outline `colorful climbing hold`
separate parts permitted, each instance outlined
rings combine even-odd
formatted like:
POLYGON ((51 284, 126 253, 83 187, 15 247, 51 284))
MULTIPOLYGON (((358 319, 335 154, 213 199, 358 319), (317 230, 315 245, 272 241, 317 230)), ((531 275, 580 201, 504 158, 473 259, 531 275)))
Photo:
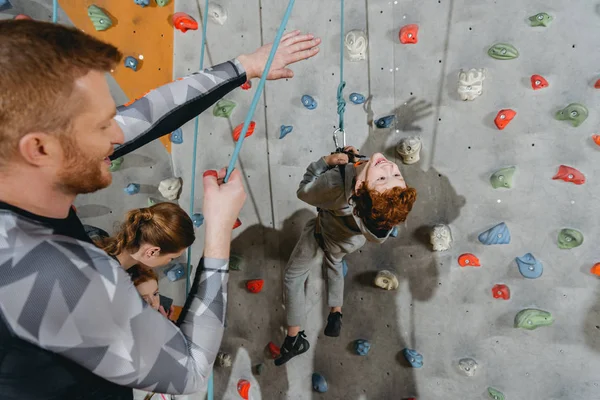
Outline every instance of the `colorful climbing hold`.
POLYGON ((412 349, 405 348, 403 351, 403 355, 413 368, 421 368, 423 365, 423 356, 416 351, 412 349))
POLYGON ((170 281, 176 281, 184 277, 185 273, 185 268, 184 264, 180 263, 177 263, 165 271, 165 274, 170 281))
POLYGON ((377 119, 375 123, 377 127, 381 129, 388 128, 390 127, 395 118, 395 116, 394 115, 390 115, 377 119))
POLYGON ((239 394, 243 399, 248 400, 249 398, 249 392, 251 387, 251 383, 248 380, 242 379, 238 381, 237 385, 237 389, 239 394))
POLYGON ((251 81, 247 80, 249 81, 247 81, 243 84, 241 86, 242 89, 245 90, 250 90, 252 88, 252 84, 251 81))
POLYGON ((173 15, 172 19, 174 27, 179 30, 183 33, 187 32, 189 30, 198 30, 198 23, 189 15, 183 12, 178 12, 173 15))
POLYGON ((508 244, 510 243, 511 236, 508 228, 506 224, 503 222, 482 233, 478 236, 478 240, 485 245, 508 244))
POLYGON ((477 362, 474 359, 470 358, 464 358, 460 360, 459 360, 458 364, 459 370, 469 377, 473 377, 476 373, 478 366, 477 362))
POLYGON ((241 219, 237 218, 232 229, 235 229, 243 225, 242 224, 241 219))
POLYGON ((127 56, 124 61, 124 63, 125 67, 134 70, 132 71, 137 71, 138 65, 138 60, 135 58, 131 56, 127 56))
MULTIPOLYGON (((235 128, 232 135, 235 142, 239 140, 241 132, 243 128, 244 123, 242 123, 235 128)), ((256 124, 254 121, 251 121, 248 127, 248 129, 245 136, 247 138, 251 136, 254 132, 254 131, 256 124)))
POLYGON ((230 254, 229 263, 229 269, 238 271, 241 270, 242 265, 243 263, 243 259, 241 256, 234 254, 230 254))
POLYGON ((134 0, 134 3, 143 7, 149 6, 149 4, 150 0, 134 0))
POLYGON ((503 168, 493 173, 490 178, 490 183, 494 189, 501 188, 513 188, 513 177, 517 167, 512 166, 512 167, 503 168))
POLYGON ((462 68, 459 73, 458 93, 462 101, 473 101, 483 93, 483 82, 485 79, 485 69, 483 68, 477 69, 473 68, 465 72, 462 68))
POLYGON ((557 120, 561 120, 570 121, 573 127, 577 127, 581 125, 587 118, 589 114, 588 110, 583 104, 577 103, 572 103, 563 109, 558 111, 555 116, 557 120))
POLYGON ((346 277, 348 270, 348 265, 345 259, 343 259, 342 262, 342 268, 343 276, 346 277))
POLYGON ((208 13, 212 21, 220 25, 224 25, 227 19, 227 14, 224 8, 220 5, 216 3, 212 2, 210 2, 208 8, 208 13))
POLYGON ((283 139, 286 136, 293 131, 293 127, 291 126, 282 125, 280 128, 280 134, 279 139, 283 139))
POLYGON ((600 263, 596 263, 590 270, 591 273, 595 275, 600 276, 600 263))
POLYGON ((503 393, 494 388, 490 387, 488 389, 488 394, 491 399, 496 400, 505 400, 505 397, 503 393))
POLYGON ((541 26, 546 27, 553 21, 553 17, 548 14, 544 12, 541 12, 537 14, 530 17, 529 18, 530 24, 532 27, 536 27, 541 26))
POLYGON ((11 9, 13 7, 9 0, 0 0, 0 11, 3 11, 11 9))
POLYGON ((493 58, 500 60, 509 60, 517 58, 519 54, 518 50, 510 44, 504 43, 497 43, 490 47, 488 51, 488 55, 493 58))
POLYGON ((586 180, 584 175, 578 170, 572 167, 564 165, 560 165, 557 174, 551 179, 556 180, 562 180, 566 182, 571 182, 577 185, 584 184, 586 180))
POLYGON ((596 89, 600 89, 600 79, 599 79, 595 82, 594 86, 596 89))
POLYGON ((389 236, 394 238, 398 237, 399 234, 399 230, 397 226, 394 226, 389 235, 389 236))
POLYGON ((326 380, 325 377, 320 374, 316 373, 312 373, 312 384, 313 388, 316 392, 323 393, 327 392, 328 388, 328 385, 326 380))
POLYGON ((366 356, 369 352, 371 347, 371 343, 367 340, 363 339, 359 339, 355 341, 355 353, 361 356, 366 356))
POLYGON ((158 203, 156 200, 150 197, 147 200, 147 206, 150 207, 158 203))
POLYGON ((502 130, 513 120, 517 113, 514 110, 510 109, 503 109, 498 112, 498 113, 494 121, 495 124, 499 130, 502 130))
POLYGON ((541 262, 534 257, 530 252, 521 257, 516 257, 515 261, 516 261, 519 271, 523 277, 530 279, 534 279, 538 278, 542 275, 543 271, 543 266, 541 262))
POLYGON ((124 188, 125 193, 126 193, 129 195, 133 195, 139 193, 140 189, 140 185, 135 183, 129 183, 126 188, 124 188))
POLYGON ((217 356, 217 365, 222 368, 228 368, 232 366, 232 358, 230 354, 225 352, 219 352, 217 356))
POLYGON ((558 247, 561 249, 570 249, 578 247, 583 243, 584 237, 582 233, 574 229, 564 228, 559 232, 558 239, 558 247))
POLYGON ((17 20, 33 20, 30 16, 23 14, 18 14, 12 19, 17 20))
POLYGON ((492 294, 495 299, 499 299, 508 300, 510 299, 510 291, 507 285, 503 284, 496 284, 492 289, 492 294))
POLYGON ((264 284, 264 280, 262 279, 253 279, 255 280, 250 280, 246 282, 246 288, 252 293, 259 293, 262 289, 264 284))
POLYGON ((356 61, 365 60, 367 52, 368 45, 368 41, 366 33, 364 31, 356 29, 348 32, 345 36, 345 42, 344 42, 346 51, 351 62, 352 61, 356 61))
POLYGON ((515 316, 514 325, 515 328, 522 328, 528 330, 534 330, 539 327, 548 326, 553 324, 554 320, 553 316, 549 312, 537 309, 524 309, 515 316))
POLYGON ((160 7, 166 7, 164 6, 168 5, 170 0, 156 0, 157 5, 160 7))
POLYGON ((366 100, 366 98, 362 95, 358 93, 351 93, 349 97, 349 100, 354 104, 358 105, 363 104, 366 100))
POLYGON ((230 100, 224 99, 222 99, 218 101, 213 109, 213 115, 217 117, 229 118, 231 115, 233 111, 236 106, 236 103, 230 100))
POLYGON ((170 137, 170 141, 175 144, 182 144, 183 142, 183 132, 181 128, 177 128, 176 130, 171 133, 170 137))
POLYGON ((396 290, 399 286, 398 278, 394 273, 388 270, 380 270, 377 274, 374 280, 374 285, 385 290, 396 290))
POLYGON ((102 31, 106 30, 112 26, 112 21, 104 11, 99 7, 93 4, 88 7, 87 13, 88 11, 88 16, 92 22, 96 31, 102 31))
POLYGON ((281 355, 281 351, 279 347, 274 343, 273 342, 269 342, 268 345, 268 349, 272 359, 276 359, 277 358, 281 355))
POLYGON ((316 109, 317 105, 317 103, 313 97, 309 95, 303 95, 301 99, 301 101, 305 108, 312 110, 316 109))
POLYGON ((596 145, 600 146, 600 135, 596 134, 594 134, 593 136, 592 134, 592 139, 596 145))
POLYGON ((123 157, 119 157, 119 158, 112 160, 109 169, 109 171, 113 172, 118 171, 121 167, 124 160, 124 158, 123 157))
POLYGON ((194 213, 191 218, 193 223, 195 227, 201 227, 204 221, 204 217, 202 213, 194 213))
POLYGON ((549 86, 548 82, 545 78, 540 75, 532 75, 530 79, 531 79, 531 83, 533 90, 537 90, 545 88, 549 86))
POLYGON ((419 28, 417 24, 408 24, 410 25, 403 26, 400 30, 399 35, 399 39, 402 44, 414 44, 418 43, 418 34, 419 28))
POLYGON ((480 267, 480 260, 474 255, 470 253, 466 253, 461 255, 458 257, 458 264, 462 267, 480 267))

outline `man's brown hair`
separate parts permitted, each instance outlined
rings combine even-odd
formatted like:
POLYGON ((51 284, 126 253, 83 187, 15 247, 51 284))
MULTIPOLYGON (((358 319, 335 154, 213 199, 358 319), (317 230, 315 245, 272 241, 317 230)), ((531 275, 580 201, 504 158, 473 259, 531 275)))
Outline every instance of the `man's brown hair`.
POLYGON ((0 167, 14 157, 20 139, 29 132, 69 133, 71 120, 77 111, 74 100, 70 98, 75 86, 75 81, 93 70, 107 72, 114 68, 123 56, 116 47, 98 40, 76 29, 56 24, 27 20, 2 20, 0 27, 0 167))

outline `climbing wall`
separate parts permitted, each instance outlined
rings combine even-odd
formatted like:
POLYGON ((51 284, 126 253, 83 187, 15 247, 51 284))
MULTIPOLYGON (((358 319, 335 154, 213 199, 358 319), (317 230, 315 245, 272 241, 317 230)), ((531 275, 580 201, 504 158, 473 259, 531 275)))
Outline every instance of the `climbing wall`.
MULTIPOLYGON (((336 94, 340 76, 340 1, 297 2, 287 27, 317 34, 324 40, 318 57, 294 66, 295 79, 267 83, 255 115, 256 131, 244 144, 237 167, 244 177, 249 199, 240 216, 243 225, 235 231, 231 250, 244 259, 240 271, 231 271, 227 328, 221 349, 234 357, 231 368, 215 367, 215 399, 240 399, 236 385, 241 378, 251 382, 250 399, 484 399, 493 397, 511 399, 600 399, 600 381, 595 371, 600 367, 600 290, 590 269, 600 258, 595 242, 600 230, 594 220, 600 191, 598 183, 600 148, 592 138, 598 126, 600 56, 594 28, 600 20, 600 7, 595 2, 458 0, 346 0, 345 31, 364 30, 369 40, 366 60, 345 60, 347 141, 365 154, 382 152, 399 163, 408 184, 418 189, 418 201, 397 237, 380 246, 368 245, 348 258, 343 328, 340 338, 325 337, 322 332, 328 311, 321 270, 310 271, 305 331, 312 349, 281 368, 274 367, 266 349, 268 343, 282 344, 285 319, 282 288, 283 269, 304 225, 316 212, 294 195, 307 164, 333 151, 332 133, 338 124, 336 94), (420 162, 405 166, 394 149, 401 139, 413 136, 421 139, 420 162), (464 102, 458 92, 460 70, 485 69, 481 96, 476 81, 465 83, 462 90, 476 98, 464 102), (434 251, 429 235, 438 223, 449 227, 453 243, 447 251, 434 251), (372 285, 376 272, 386 269, 398 275, 399 289, 387 292, 372 285), (314 371, 328 379, 328 393, 315 393, 310 382, 314 371), (367 356, 354 354, 354 341, 366 338, 372 345, 367 356), (578 127, 555 116, 562 109, 567 116, 589 114, 578 127), (399 37, 401 27, 418 24, 409 39, 418 43, 402 44, 399 37), (264 279, 261 293, 249 293, 244 284, 251 279, 264 279), (515 328, 515 317, 526 308, 546 311, 518 319, 523 327, 515 328), (548 26, 531 26, 530 17, 542 12, 553 17, 539 19, 548 26), (318 105, 311 111, 300 102, 303 95, 311 95, 318 105), (347 97, 355 91, 370 100, 357 106, 347 97), (280 140, 280 126, 293 126, 293 131, 280 140), (405 359, 405 348, 419 353, 405 359)), ((189 210, 195 120, 183 125, 183 144, 172 144, 173 171, 159 142, 126 157, 111 189, 77 199, 84 221, 108 229, 129 208, 145 206, 148 195, 156 198, 159 180, 175 175, 185 182, 179 204, 189 210), (122 190, 130 182, 141 183, 145 190, 129 197, 122 190)), ((287 3, 273 0, 218 0, 228 16, 224 24, 208 22, 205 67, 223 62, 273 40, 287 3)), ((210 108, 198 120, 197 178, 193 213, 202 211, 202 171, 226 166, 234 148, 231 131, 244 120, 257 84, 249 91, 238 89, 225 97, 237 105, 229 118, 215 117, 210 108)), ((199 70, 201 34, 201 30, 173 33, 173 79, 199 70)), ((201 24, 204 0, 175 0, 173 11, 187 12, 201 24)), ((182 305, 185 289, 184 279, 171 284, 163 278, 160 290, 182 305)), ((202 253, 202 227, 192 251, 193 265, 202 253)), ((48 18, 48 1, 38 17, 48 18)), ((152 88, 140 84, 140 94, 152 88)))

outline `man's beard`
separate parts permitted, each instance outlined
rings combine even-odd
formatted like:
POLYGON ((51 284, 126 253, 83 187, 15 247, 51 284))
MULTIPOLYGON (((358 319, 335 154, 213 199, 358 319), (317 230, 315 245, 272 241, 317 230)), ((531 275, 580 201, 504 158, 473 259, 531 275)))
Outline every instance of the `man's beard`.
POLYGON ((103 172, 102 167, 108 170, 108 166, 102 163, 98 156, 93 157, 85 154, 77 145, 74 140, 65 136, 62 140, 65 157, 65 166, 59 174, 58 185, 63 192, 70 194, 84 194, 91 193, 109 186, 112 181, 112 174, 103 172))

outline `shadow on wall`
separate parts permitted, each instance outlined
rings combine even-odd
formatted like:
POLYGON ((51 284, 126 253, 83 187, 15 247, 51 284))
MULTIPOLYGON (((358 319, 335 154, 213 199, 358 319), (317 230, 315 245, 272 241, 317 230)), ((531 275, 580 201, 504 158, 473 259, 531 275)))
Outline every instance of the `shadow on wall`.
POLYGON ((584 324, 583 332, 585 337, 585 341, 588 347, 589 347, 596 352, 600 352, 600 290, 596 290, 596 301, 589 310, 586 318, 584 324))

